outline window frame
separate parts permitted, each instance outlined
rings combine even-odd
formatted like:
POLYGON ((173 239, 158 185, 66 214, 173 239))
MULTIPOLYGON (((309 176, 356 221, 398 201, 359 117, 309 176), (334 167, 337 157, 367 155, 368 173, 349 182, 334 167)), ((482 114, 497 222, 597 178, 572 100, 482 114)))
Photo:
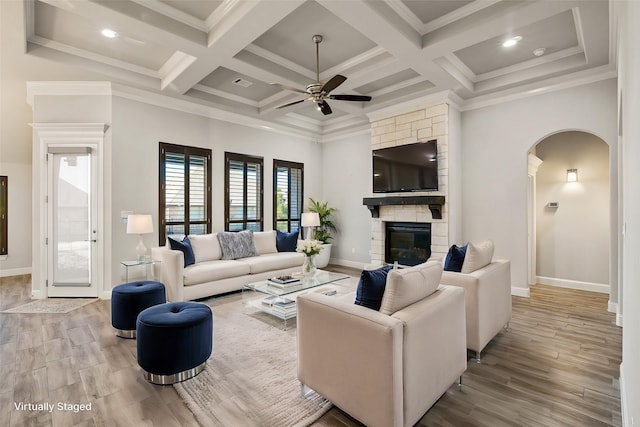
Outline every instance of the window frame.
POLYGON ((159 142, 159 185, 158 189, 159 199, 159 210, 158 214, 159 222, 159 246, 165 246, 167 237, 166 230, 166 225, 177 225, 184 224, 184 235, 190 234, 190 228, 191 224, 205 224, 206 233, 211 233, 212 227, 212 205, 211 192, 212 173, 211 169, 212 150, 205 148, 186 146, 162 142, 159 142), (165 192, 166 178, 166 170, 165 165, 167 152, 172 153, 181 154, 185 156, 184 181, 184 202, 185 206, 184 217, 184 221, 175 221, 167 222, 166 217, 166 196, 165 192), (206 182, 205 201, 205 221, 190 221, 190 206, 189 199, 190 195, 189 168, 189 159, 192 154, 206 159, 206 167, 205 178, 206 182))
POLYGON ((272 211, 273 219, 273 230, 277 230, 277 222, 287 221, 287 232, 291 232, 291 221, 297 221, 300 223, 299 228, 299 233, 302 229, 301 222, 301 217, 304 200, 304 163, 283 160, 277 159, 273 159, 273 213, 272 211), (291 212, 291 173, 289 173, 288 180, 288 210, 287 208, 288 215, 287 219, 281 219, 277 218, 277 171, 279 167, 287 167, 291 172, 291 169, 300 169, 300 186, 301 190, 300 211, 300 217, 296 218, 292 218, 290 214, 291 212))
POLYGON ((264 230, 264 157, 253 156, 237 153, 225 152, 225 167, 224 176, 225 180, 224 199, 224 217, 225 231, 230 231, 230 224, 243 224, 242 230, 247 230, 247 223, 254 223, 258 222, 260 231, 264 230), (229 197, 230 189, 229 162, 232 161, 244 162, 243 181, 243 220, 230 220, 229 214, 230 212, 229 197), (260 197, 260 201, 258 209, 260 215, 259 219, 247 219, 247 206, 246 202, 247 196, 247 171, 246 167, 247 163, 254 163, 260 165, 259 171, 260 175, 260 187, 259 191, 260 197))
POLYGON ((0 256, 8 255, 8 176, 0 176, 0 256))

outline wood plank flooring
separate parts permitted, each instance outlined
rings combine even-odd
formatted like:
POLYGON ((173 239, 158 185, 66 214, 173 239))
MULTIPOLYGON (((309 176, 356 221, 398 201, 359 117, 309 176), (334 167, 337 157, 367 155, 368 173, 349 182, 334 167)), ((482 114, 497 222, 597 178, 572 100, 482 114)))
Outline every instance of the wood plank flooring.
MULTIPOLYGON (((462 389, 453 385, 419 422, 417 426, 621 426, 618 379, 621 356, 621 329, 615 326, 614 315, 607 312, 607 295, 601 294, 537 285, 532 287, 530 298, 513 297, 513 319, 508 330, 503 331, 486 347, 479 365, 470 358, 462 389)), ((172 387, 152 386, 142 379, 135 358, 135 341, 115 338, 110 323, 110 301, 99 301, 65 314, 0 314, 0 426, 198 426, 197 422, 172 387), (48 413, 15 410, 17 402, 59 402, 92 403, 92 411, 55 411, 48 413)), ((30 282, 28 275, 0 279, 0 311, 29 302, 30 282)), ((360 426, 360 424, 336 407, 313 425, 323 427, 360 426)), ((242 301, 239 293, 220 298, 225 304, 242 301)), ((337 267, 336 271, 357 275, 358 271, 337 267)))

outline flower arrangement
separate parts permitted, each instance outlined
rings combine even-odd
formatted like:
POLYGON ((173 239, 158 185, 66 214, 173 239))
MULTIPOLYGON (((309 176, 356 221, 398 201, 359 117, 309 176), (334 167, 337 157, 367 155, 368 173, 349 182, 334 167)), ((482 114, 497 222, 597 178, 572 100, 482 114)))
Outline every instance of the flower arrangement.
POLYGON ((309 257, 319 254, 322 249, 322 242, 315 240, 299 240, 297 246, 297 252, 300 252, 309 257))

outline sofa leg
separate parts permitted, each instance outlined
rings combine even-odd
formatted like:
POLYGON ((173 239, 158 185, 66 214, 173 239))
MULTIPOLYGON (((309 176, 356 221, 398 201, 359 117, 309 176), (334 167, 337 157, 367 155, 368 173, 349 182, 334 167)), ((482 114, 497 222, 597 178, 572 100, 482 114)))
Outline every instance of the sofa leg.
POLYGON ((510 329, 510 322, 507 322, 505 326, 505 328, 508 332, 510 329))
POLYGON ((301 382, 300 384, 301 388, 301 397, 305 399, 312 393, 313 393, 313 390, 301 382))
POLYGON ((459 388, 462 388, 463 382, 463 375, 461 374, 459 378, 459 380, 458 384, 459 388))
POLYGON ((476 351, 475 353, 476 359, 476 363, 481 363, 481 351, 476 351))

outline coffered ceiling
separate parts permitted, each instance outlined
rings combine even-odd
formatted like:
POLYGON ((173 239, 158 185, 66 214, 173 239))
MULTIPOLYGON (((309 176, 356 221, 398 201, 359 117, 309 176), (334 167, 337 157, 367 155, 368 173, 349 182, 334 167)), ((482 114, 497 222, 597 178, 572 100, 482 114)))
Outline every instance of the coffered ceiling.
POLYGON ((109 0, 24 0, 28 55, 46 50, 48 57, 99 72, 123 88, 142 89, 146 93, 165 96, 229 117, 241 117, 268 127, 279 127, 303 134, 328 135, 368 126, 368 113, 445 91, 461 105, 581 79, 597 78, 614 70, 615 53, 612 49, 609 4, 606 0, 563 1, 461 0, 109 0), (310 101, 283 108, 276 107, 305 98, 305 94, 272 86, 271 82, 302 90, 316 79, 316 54, 312 36, 318 34, 325 38, 319 46, 319 69, 321 83, 340 73, 348 79, 331 94, 354 94, 374 97, 369 103, 329 100, 334 114, 323 116, 310 101), (512 47, 502 47, 505 40, 518 36, 521 40, 512 47), (109 39, 101 34, 103 29, 112 29, 118 36, 109 39))

